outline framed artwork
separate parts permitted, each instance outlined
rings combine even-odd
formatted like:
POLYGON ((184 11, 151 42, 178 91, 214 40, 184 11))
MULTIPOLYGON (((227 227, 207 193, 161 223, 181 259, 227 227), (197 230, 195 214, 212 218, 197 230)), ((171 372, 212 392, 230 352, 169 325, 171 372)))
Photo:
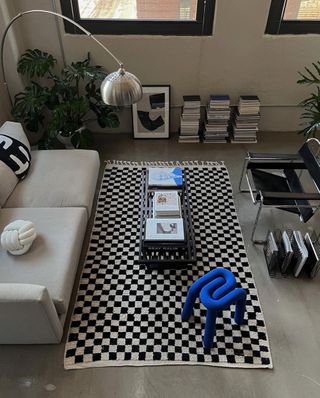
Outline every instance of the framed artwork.
POLYGON ((158 86, 143 86, 143 98, 137 103, 132 105, 133 129, 134 138, 169 138, 169 124, 170 102, 170 85, 160 85, 158 86))

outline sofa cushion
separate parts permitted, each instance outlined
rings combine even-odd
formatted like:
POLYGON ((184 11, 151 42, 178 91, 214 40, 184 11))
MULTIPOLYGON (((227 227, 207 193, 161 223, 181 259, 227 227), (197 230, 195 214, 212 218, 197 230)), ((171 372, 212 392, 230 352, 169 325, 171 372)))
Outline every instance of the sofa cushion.
MULTIPOLYGON (((14 189, 18 181, 18 179, 14 172, 4 161, 0 160, 0 207, 2 207, 14 189)), ((26 135, 20 123, 11 122, 7 121, 1 126, 0 131, 0 136, 11 137, 16 140, 19 140, 26 148, 30 153, 30 145, 26 135)), ((4 152, 3 148, 6 146, 5 141, 0 139, 0 152, 4 152)), ((0 157, 1 160, 1 154, 0 157)))
POLYGON ((18 182, 18 178, 17 177, 14 173, 7 165, 0 161, 0 207, 2 207, 14 189, 18 182))
POLYGON ((85 208, 19 208, 17 209, 1 209, 0 214, 0 232, 8 224, 14 220, 19 219, 29 220, 34 223, 38 235, 28 252, 21 256, 13 256, 0 247, 0 283, 22 283, 46 286, 58 312, 63 315, 67 311, 74 280, 82 247, 86 226, 87 217, 85 208))
POLYGON ((21 141, 7 135, 2 134, 0 133, 0 160, 12 170, 19 179, 24 179, 28 172, 30 166, 31 158, 30 150, 21 141))
POLYGON ((0 312, 1 316, 0 339, 0 344, 43 344, 60 343, 63 333, 63 323, 59 320, 65 316, 59 317, 55 307, 46 288, 38 285, 3 283, 0 282, 0 312))
POLYGON ((30 170, 28 176, 22 181, 17 186, 5 204, 4 208, 29 207, 86 207, 89 216, 90 216, 100 165, 98 152, 90 150, 42 150, 38 151, 32 151, 32 161, 30 170))
POLYGON ((0 130, 0 134, 3 134, 22 142, 24 146, 26 146, 29 152, 30 152, 31 148, 30 149, 30 144, 22 126, 21 123, 8 121, 1 126, 0 130))

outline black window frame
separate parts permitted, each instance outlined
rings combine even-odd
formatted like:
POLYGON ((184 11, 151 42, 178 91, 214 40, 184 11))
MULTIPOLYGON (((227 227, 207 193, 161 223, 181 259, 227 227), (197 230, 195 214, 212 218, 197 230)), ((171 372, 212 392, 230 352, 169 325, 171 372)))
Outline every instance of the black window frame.
MULTIPOLYGON (((77 0, 60 0, 63 15, 69 17, 93 34, 118 35, 163 35, 186 36, 204 36, 212 34, 215 6, 215 0, 198 0, 196 21, 174 21, 168 20, 162 21, 156 20, 123 20, 101 19, 81 19, 77 0)), ((66 33, 75 34, 84 34, 80 30, 66 21, 64 23, 66 33)))
POLYGON ((268 19, 265 34, 306 34, 311 33, 316 34, 320 34, 320 21, 316 20, 283 20, 287 0, 272 0, 271 3, 268 19))

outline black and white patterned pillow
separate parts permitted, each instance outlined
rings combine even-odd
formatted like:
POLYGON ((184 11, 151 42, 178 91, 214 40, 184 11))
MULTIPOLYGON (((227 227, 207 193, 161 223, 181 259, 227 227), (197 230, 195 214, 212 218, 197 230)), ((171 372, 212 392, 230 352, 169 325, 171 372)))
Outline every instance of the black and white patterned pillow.
POLYGON ((16 175, 20 180, 25 178, 28 172, 30 166, 31 158, 31 154, 29 148, 23 143, 15 138, 9 136, 4 134, 0 134, 0 160, 8 166, 16 175))

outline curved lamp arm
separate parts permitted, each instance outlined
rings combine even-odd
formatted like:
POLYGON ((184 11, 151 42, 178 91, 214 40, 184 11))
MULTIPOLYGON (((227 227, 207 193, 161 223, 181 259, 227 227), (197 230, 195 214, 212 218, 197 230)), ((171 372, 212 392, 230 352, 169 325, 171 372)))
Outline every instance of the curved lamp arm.
POLYGON ((1 47, 0 51, 1 63, 1 71, 3 83, 6 87, 9 98, 12 106, 12 100, 6 79, 4 64, 4 46, 6 37, 9 30, 15 21, 25 15, 34 13, 49 14, 62 18, 75 26, 82 31, 93 40, 109 54, 118 63, 120 67, 118 71, 112 73, 106 77, 101 86, 101 92, 103 100, 106 104, 118 106, 127 105, 137 102, 142 98, 142 88, 139 79, 131 73, 125 71, 123 63, 105 46, 93 35, 79 24, 73 20, 61 14, 52 11, 35 9, 22 12, 16 15, 9 23, 6 27, 1 40, 1 47), (128 90, 128 83, 130 87, 128 90))

